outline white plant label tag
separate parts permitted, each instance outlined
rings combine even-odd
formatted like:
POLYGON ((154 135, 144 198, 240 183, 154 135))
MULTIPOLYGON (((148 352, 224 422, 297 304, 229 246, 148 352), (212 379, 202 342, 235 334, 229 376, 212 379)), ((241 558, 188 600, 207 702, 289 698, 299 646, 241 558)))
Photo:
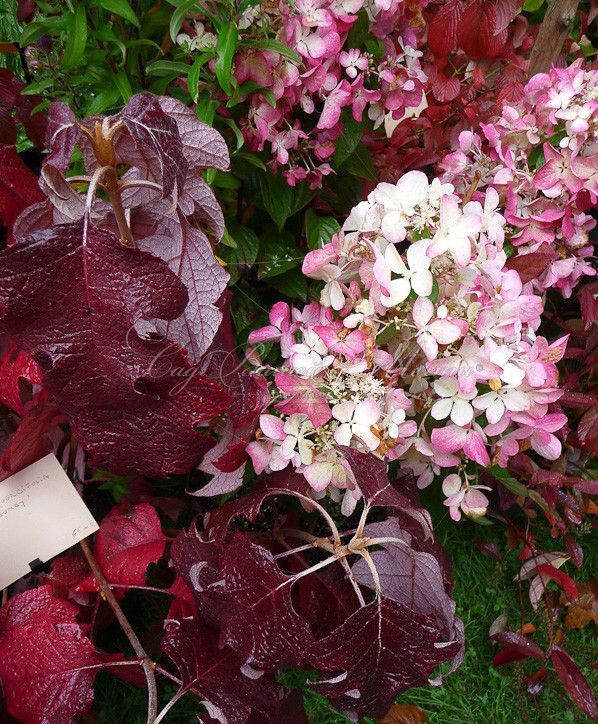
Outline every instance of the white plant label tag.
POLYGON ((0 483, 0 591, 36 568, 98 530, 98 525, 55 456, 50 454, 0 483))

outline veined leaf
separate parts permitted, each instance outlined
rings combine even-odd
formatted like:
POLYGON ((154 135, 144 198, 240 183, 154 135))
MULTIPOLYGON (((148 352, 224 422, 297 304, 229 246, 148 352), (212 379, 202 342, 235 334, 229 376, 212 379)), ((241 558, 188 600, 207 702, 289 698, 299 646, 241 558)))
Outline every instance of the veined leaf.
POLYGON ((232 64, 238 41, 238 31, 235 23, 231 21, 222 26, 218 35, 218 39, 216 48, 217 56, 215 67, 215 72, 219 83, 221 87, 227 95, 231 95, 233 91, 234 79, 232 75, 232 64))
POLYGON ((84 4, 79 3, 75 5, 74 12, 69 14, 67 18, 67 36, 65 49, 61 64, 62 70, 69 70, 76 66, 81 60, 84 54, 87 40, 87 23, 84 4))
POLYGON ((99 3, 102 8, 123 18, 137 27, 140 27, 140 23, 139 19, 127 0, 99 0, 99 3))
POLYGON ((242 43, 242 47, 253 47, 262 50, 270 50, 278 53, 292 60, 297 63, 301 63, 301 59, 298 54, 285 44, 273 39, 261 39, 248 41, 242 43))

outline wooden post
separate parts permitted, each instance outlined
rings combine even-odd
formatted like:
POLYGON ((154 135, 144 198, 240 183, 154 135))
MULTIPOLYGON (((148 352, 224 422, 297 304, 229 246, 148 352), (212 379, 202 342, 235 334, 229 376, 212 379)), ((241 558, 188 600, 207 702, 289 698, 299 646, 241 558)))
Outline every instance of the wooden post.
POLYGON ((546 72, 553 66, 561 51, 579 4, 579 0, 552 0, 547 10, 531 53, 528 71, 528 78, 540 72, 546 72))

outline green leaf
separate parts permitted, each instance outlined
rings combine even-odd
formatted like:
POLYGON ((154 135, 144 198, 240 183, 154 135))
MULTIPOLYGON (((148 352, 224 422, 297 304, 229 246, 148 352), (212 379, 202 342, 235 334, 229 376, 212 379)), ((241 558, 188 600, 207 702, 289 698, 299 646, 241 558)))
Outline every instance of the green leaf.
POLYGON ((99 3, 102 8, 123 18, 137 27, 140 28, 140 23, 139 19, 127 0, 99 0, 99 3))
POLYGON ((87 23, 84 4, 78 3, 74 5, 74 12, 67 14, 67 24, 66 28, 67 34, 65 48, 61 64, 62 70, 68 70, 73 68, 80 62, 83 57, 85 50, 87 38, 87 23))
POLYGON ((215 175, 210 185, 220 188, 231 189, 237 189, 241 184, 239 180, 233 175, 229 173, 225 173, 218 171, 215 175))
POLYGON ((282 42, 272 39, 259 39, 257 40, 251 40, 241 43, 242 47, 252 47, 264 50, 270 50, 278 53, 283 56, 292 60, 297 64, 301 63, 301 59, 299 55, 289 47, 282 42))
POLYGON ((394 324, 390 324, 376 336, 376 343, 379 345, 383 345, 390 341, 397 333, 398 331, 394 324))
POLYGON ((362 46, 369 35, 370 22, 366 10, 360 10, 357 20, 352 26, 348 35, 347 46, 349 48, 358 48, 362 46))
POLYGON ((349 112, 345 111, 341 115, 341 120, 343 124, 343 132, 337 140, 334 155, 335 165, 340 166, 348 159, 358 146, 363 134, 363 128, 361 124, 357 123, 349 112))
POLYGON ((269 283, 272 287, 282 294, 292 299, 299 299, 306 302, 307 294, 307 279, 300 269, 292 269, 278 276, 274 277, 269 283))
POLYGON ((249 164, 259 169, 264 172, 268 172, 267 168, 263 162, 261 158, 254 153, 245 151, 240 151, 238 152, 233 152, 232 157, 232 162, 236 159, 247 162, 249 164))
POLYGON ((224 123, 229 126, 232 130, 235 136, 236 140, 236 152, 242 147, 244 143, 244 139, 241 130, 233 119, 223 118, 224 123))
POLYGON ((218 101, 212 99, 208 91, 203 91, 199 96, 197 101, 196 112, 197 117, 207 124, 211 126, 218 106, 218 101))
POLYGON ((527 487, 515 479, 508 473, 507 469, 497 465, 493 465, 488 471, 506 488, 517 496, 528 497, 529 491, 527 487))
POLYGON ((100 114, 118 103, 121 97, 120 91, 115 87, 107 88, 99 92, 90 102, 86 109, 86 115, 93 115, 100 114))
POLYGON ((133 94, 133 91, 128 77, 124 69, 121 69, 113 78, 114 83, 118 90, 125 104, 128 102, 133 94))
POLYGON ((219 84, 226 94, 230 96, 232 94, 235 81, 232 74, 232 64, 238 41, 238 31, 235 22, 231 21, 222 26, 218 34, 217 46, 216 47, 217 59, 215 65, 215 71, 219 84))
POLYGON ((226 268, 231 277, 231 283, 235 283, 238 279, 244 267, 250 268, 255 262, 257 258, 259 247, 259 239, 253 230, 249 228, 227 220, 227 230, 236 243, 236 248, 218 248, 218 254, 227 264, 226 268))
POLYGON ((172 74, 182 75, 187 76, 190 67, 188 64, 181 62, 165 60, 158 60, 149 64, 146 69, 146 75, 162 76, 172 74))
POLYGON ((300 183, 293 187, 289 186, 284 176, 269 174, 259 174, 258 178, 261 200, 266 210, 281 231, 287 219, 306 205, 314 195, 306 183, 300 183))
POLYGON ((438 298, 439 294, 439 286, 438 282, 436 278, 433 278, 433 281, 432 290, 429 296, 429 298, 434 304, 438 298))
POLYGON ((301 259, 297 257, 297 251, 294 245, 294 237, 288 232, 266 232, 262 238, 258 263, 258 277, 262 279, 277 276, 300 264, 301 259))
POLYGON ((540 8, 544 4, 544 0, 526 0, 523 6, 523 10, 527 12, 534 12, 540 8))
POLYGON ((351 155, 343 165, 343 169, 349 173, 360 178, 364 178, 368 180, 376 180, 376 173, 372 162, 367 150, 363 144, 359 144, 355 151, 351 155))
POLYGON ((180 5, 179 5, 173 13, 171 18, 169 28, 170 36, 173 42, 176 42, 176 37, 186 16, 191 7, 196 4, 196 0, 186 0, 180 5))
POLYGON ((332 235, 340 230, 340 225, 334 217, 320 217, 316 215, 313 209, 309 208, 306 212, 305 217, 305 229, 308 248, 312 250, 321 248, 325 244, 330 242, 332 235))
POLYGON ((52 78, 46 78, 34 83, 29 85, 21 91, 21 94, 26 95, 39 95, 50 86, 51 86, 53 82, 52 78))
POLYGON ((187 84, 190 96, 195 104, 197 102, 199 91, 199 82, 201 70, 204 64, 212 57, 212 53, 203 53, 196 58, 188 71, 187 78, 187 84))

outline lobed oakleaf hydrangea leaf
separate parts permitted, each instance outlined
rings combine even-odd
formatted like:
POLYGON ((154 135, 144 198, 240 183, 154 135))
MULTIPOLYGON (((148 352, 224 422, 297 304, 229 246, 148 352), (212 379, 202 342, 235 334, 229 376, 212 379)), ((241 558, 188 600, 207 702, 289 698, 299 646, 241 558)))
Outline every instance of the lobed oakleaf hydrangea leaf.
POLYGON ((192 427, 196 421, 209 419, 226 409, 229 396, 217 382, 197 375, 184 387, 172 371, 188 367, 185 357, 168 342, 142 339, 133 329, 136 321, 158 317, 171 320, 183 311, 188 296, 182 283, 161 260, 141 250, 122 246, 112 232, 81 222, 57 226, 33 234, 4 252, 0 259, 0 327, 42 367, 44 387, 55 397, 59 407, 72 421, 80 443, 91 452, 98 467, 126 472, 132 471, 158 475, 186 470, 196 461, 199 436, 192 427))
POLYGON ((122 121, 128 133, 121 133, 117 142, 118 153, 122 162, 134 167, 146 166, 153 181, 161 185, 163 198, 169 195, 175 188, 180 192, 183 188, 188 168, 188 163, 185 156, 182 142, 175 119, 163 110, 158 98, 147 94, 139 94, 132 97, 127 105, 115 118, 116 122, 122 121))
POLYGON ((227 604, 228 614, 222 625, 221 634, 221 643, 231 646, 246 664, 261 670, 272 670, 276 668, 296 666, 301 662, 303 652, 313 638, 308 625, 295 611, 291 596, 292 578, 282 573, 270 551, 251 542, 244 533, 236 533, 221 554, 221 569, 222 581, 215 584, 215 592, 227 604))
POLYGON ((100 662, 93 645, 80 625, 74 622, 79 610, 76 606, 51 594, 51 585, 44 585, 13 597, 0 610, 0 675, 9 712, 24 724, 69 724, 89 709, 93 699, 93 683, 98 669, 86 668, 97 666, 100 662))
POLYGON ((362 453, 352 448, 342 447, 341 449, 350 466, 358 486, 361 491, 368 506, 383 506, 398 509, 418 522, 427 537, 432 537, 432 526, 429 513, 423 509, 414 505, 408 498, 400 493, 390 480, 386 463, 366 453, 362 453))
POLYGON ((306 654, 307 663, 318 670, 331 672, 331 678, 310 683, 313 689, 329 698, 335 707, 359 715, 382 716, 399 693, 407 688, 426 685, 433 668, 455 656, 459 644, 437 647, 442 641, 442 635, 433 617, 415 613, 396 601, 382 597, 359 609, 331 634, 311 645, 306 654))
POLYGON ((208 628, 197 619, 184 619, 180 621, 170 620, 165 622, 162 649, 174 663, 182 680, 181 691, 191 691, 200 697, 209 714, 218 721, 226 721, 230 724, 246 724, 250 718, 252 710, 266 715, 266 721, 273 720, 267 715, 277 710, 282 692, 270 676, 245 669, 245 674, 241 668, 243 663, 230 647, 219 648, 218 633, 208 628))

